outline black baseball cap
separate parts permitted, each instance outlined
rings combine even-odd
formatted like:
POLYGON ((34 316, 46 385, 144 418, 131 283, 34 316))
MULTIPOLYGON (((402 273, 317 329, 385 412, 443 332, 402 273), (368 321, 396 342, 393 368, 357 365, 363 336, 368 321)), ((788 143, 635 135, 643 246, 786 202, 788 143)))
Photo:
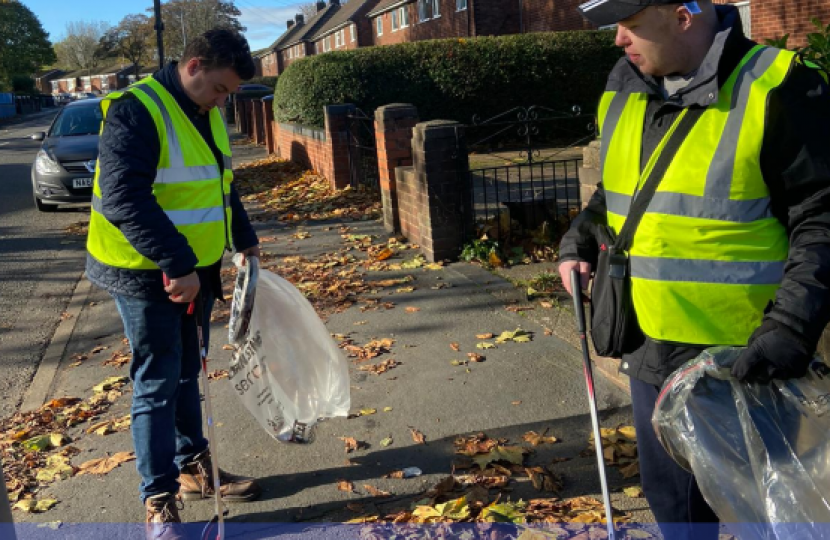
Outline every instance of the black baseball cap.
POLYGON ((653 6, 680 4, 685 4, 693 14, 699 13, 700 9, 695 2, 679 2, 675 0, 591 0, 578 6, 578 10, 584 17, 597 26, 605 26, 612 25, 635 15, 648 7, 653 6))

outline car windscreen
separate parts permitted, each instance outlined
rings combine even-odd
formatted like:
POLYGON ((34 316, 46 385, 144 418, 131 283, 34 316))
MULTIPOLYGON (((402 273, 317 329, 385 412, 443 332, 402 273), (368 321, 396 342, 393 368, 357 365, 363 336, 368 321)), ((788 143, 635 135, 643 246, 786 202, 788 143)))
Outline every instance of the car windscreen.
POLYGON ((87 135, 99 133, 103 116, 100 106, 96 106, 72 107, 64 109, 56 119, 50 131, 49 136, 54 137, 87 135))

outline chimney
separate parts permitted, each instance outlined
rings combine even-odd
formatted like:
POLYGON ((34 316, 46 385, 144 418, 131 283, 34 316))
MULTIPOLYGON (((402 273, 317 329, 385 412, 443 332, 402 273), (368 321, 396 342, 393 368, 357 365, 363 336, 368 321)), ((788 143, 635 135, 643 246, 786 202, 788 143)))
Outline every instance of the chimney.
POLYGON ((302 14, 296 14, 295 18, 296 22, 297 25, 301 25, 304 24, 304 15, 302 14))
POLYGON ((293 20, 288 20, 287 23, 287 28, 288 30, 292 29, 295 23, 295 21, 293 20))
POLYGON ((333 6, 339 6, 340 4, 340 0, 329 0, 329 4, 333 6))
POLYGON ((316 12, 319 12, 326 8, 326 2, 324 1, 318 1, 316 4, 316 12))

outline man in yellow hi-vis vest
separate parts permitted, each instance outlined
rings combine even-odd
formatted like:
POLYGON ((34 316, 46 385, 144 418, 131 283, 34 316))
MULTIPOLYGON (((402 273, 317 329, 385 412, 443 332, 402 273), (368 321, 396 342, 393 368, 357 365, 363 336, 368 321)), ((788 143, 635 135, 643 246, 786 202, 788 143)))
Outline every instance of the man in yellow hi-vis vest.
MULTIPOLYGON (((105 119, 101 134, 88 240, 87 277, 114 297, 133 354, 129 373, 133 382, 132 432, 141 484, 140 495, 146 509, 148 539, 179 540, 182 536, 175 495, 187 501, 213 496, 209 447, 203 435, 199 387, 200 358, 194 317, 186 315, 188 304, 201 294, 207 321, 215 298, 222 298, 220 268, 223 251, 233 249, 247 256, 259 256, 258 240, 232 182, 231 147, 221 108, 241 81, 253 77, 255 68, 246 39, 232 30, 216 29, 190 40, 180 62, 174 62, 125 90, 108 95, 101 104, 105 119)), ((220 471, 221 493, 226 501, 249 501, 261 494, 257 482, 220 471)))
POLYGON ((747 346, 732 370, 737 379, 761 382, 804 375, 830 314, 830 105, 825 75, 791 52, 758 45, 745 37, 737 8, 713 5, 711 0, 684 3, 661 0, 592 0, 579 6, 583 15, 598 27, 616 25, 616 43, 627 54, 613 69, 599 107, 602 183, 584 211, 575 220, 562 242, 560 272, 570 292, 570 271, 578 269, 586 290, 601 251, 609 247, 598 239, 606 227, 619 234, 635 199, 654 169, 663 176, 639 223, 627 254, 630 290, 636 322, 623 339, 621 371, 629 375, 644 492, 667 539, 718 539, 717 516, 703 499, 693 477, 673 462, 657 440, 650 421, 660 386, 673 371, 711 345, 747 346), (691 110, 697 121, 686 134, 681 121, 691 110), (671 160, 658 160, 663 153, 676 150, 671 160), (675 130, 683 137, 678 147, 672 141, 675 130))

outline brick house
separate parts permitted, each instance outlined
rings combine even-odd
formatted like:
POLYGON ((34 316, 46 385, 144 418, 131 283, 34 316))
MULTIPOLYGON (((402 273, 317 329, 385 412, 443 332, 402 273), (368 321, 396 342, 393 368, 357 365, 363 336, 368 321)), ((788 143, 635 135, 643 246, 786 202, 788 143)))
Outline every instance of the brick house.
POLYGON ((265 48, 252 52, 252 56, 254 61, 256 71, 254 77, 263 77, 263 57, 267 56, 270 52, 270 48, 265 48))
POLYGON ((577 7, 586 0, 523 0, 521 12, 521 32, 559 31, 590 30, 597 29, 578 12, 577 7))
POLYGON ((287 68, 291 63, 307 56, 315 55, 315 47, 312 41, 313 36, 317 34, 321 28, 327 24, 331 19, 341 8, 340 0, 329 0, 325 2, 320 1, 316 3, 317 12, 301 29, 282 43, 278 51, 280 56, 281 64, 283 69, 287 68))
POLYGON ((129 74, 134 73, 134 64, 116 64, 97 69, 97 74, 90 76, 90 84, 91 90, 84 89, 90 91, 97 93, 104 94, 125 88, 130 84, 129 74))
POLYGON ((366 16, 368 12, 378 4, 380 0, 351 0, 344 5, 339 5, 324 24, 309 39, 312 44, 313 54, 319 54, 333 50, 345 50, 374 45, 371 22, 366 16))
POLYGON ((288 21, 286 32, 275 41, 261 57, 262 71, 262 76, 279 76, 290 64, 299 59, 314 54, 314 47, 309 39, 318 32, 341 7, 339 0, 329 0, 328 2, 318 1, 316 5, 316 14, 306 22, 304 15, 298 13, 293 21, 288 21))
POLYGON ((298 34, 305 25, 304 16, 301 14, 297 14, 295 19, 287 21, 287 29, 267 50, 261 57, 262 71, 262 76, 277 76, 284 71, 284 67, 281 61, 280 48, 287 40, 292 39, 294 35, 298 34))
POLYGON ((86 72, 80 70, 67 73, 65 73, 58 78, 51 81, 53 94, 60 93, 69 93, 81 91, 84 89, 80 86, 80 77, 86 72))
POLYGON ((34 77, 35 81, 35 87, 37 91, 43 94, 50 94, 54 93, 53 88, 57 86, 52 84, 55 81, 65 73, 63 70, 57 69, 51 69, 49 70, 43 71, 36 73, 34 77))
POLYGON ((381 0, 375 9, 368 13, 373 29, 374 41, 375 45, 386 45, 404 42, 457 37, 470 37, 519 33, 522 25, 522 13, 519 0, 381 0))

